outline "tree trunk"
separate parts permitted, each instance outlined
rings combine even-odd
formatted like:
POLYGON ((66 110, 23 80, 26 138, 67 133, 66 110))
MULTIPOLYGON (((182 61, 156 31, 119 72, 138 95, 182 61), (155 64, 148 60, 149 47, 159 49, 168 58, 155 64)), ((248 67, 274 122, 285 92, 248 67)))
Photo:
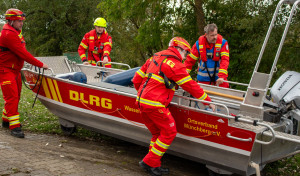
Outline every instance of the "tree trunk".
POLYGON ((195 11, 196 19, 199 35, 203 35, 204 33, 205 22, 204 15, 203 6, 202 8, 203 4, 203 0, 195 0, 195 7, 194 5, 195 11))

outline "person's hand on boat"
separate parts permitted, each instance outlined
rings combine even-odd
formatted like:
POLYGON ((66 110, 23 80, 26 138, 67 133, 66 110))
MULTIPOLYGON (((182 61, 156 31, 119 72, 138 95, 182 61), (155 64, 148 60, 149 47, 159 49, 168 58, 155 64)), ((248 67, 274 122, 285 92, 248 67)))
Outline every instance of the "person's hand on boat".
POLYGON ((88 65, 90 64, 86 61, 82 63, 84 64, 82 65, 88 65))
POLYGON ((102 63, 105 64, 109 63, 108 62, 108 58, 109 57, 105 56, 104 55, 102 63))
POLYGON ((209 107, 214 113, 215 109, 215 105, 213 104, 209 104, 209 107))
POLYGON ((216 85, 218 86, 224 82, 224 78, 218 78, 216 81, 216 85))
POLYGON ((49 69, 48 65, 44 63, 43 62, 43 67, 41 68, 48 69, 49 69))

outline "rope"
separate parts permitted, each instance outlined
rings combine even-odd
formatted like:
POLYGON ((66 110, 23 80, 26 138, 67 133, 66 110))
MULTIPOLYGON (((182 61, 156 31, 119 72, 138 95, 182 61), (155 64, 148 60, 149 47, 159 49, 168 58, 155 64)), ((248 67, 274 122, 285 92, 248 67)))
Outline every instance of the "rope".
POLYGON ((34 101, 32 105, 32 107, 33 109, 36 102, 36 100, 40 90, 40 86, 41 87, 44 75, 44 68, 42 68, 42 75, 40 69, 39 67, 39 69, 38 78, 33 87, 34 88, 31 88, 28 86, 27 85, 25 82, 25 79, 27 78, 22 79, 23 83, 27 89, 32 90, 34 90, 38 83, 39 83, 40 77, 41 75, 41 79, 36 95, 34 101))

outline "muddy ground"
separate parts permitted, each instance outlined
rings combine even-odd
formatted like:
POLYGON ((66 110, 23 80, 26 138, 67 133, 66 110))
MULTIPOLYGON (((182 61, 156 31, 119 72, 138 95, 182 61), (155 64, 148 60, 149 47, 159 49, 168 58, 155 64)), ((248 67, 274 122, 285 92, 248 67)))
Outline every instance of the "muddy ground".
MULTIPOLYGON (((138 166, 138 162, 143 158, 147 151, 147 148, 123 141, 115 139, 109 140, 94 141, 86 139, 81 139, 70 136, 65 136, 38 134, 27 132, 24 139, 19 139, 11 136, 9 130, 0 127, 0 176, 30 176, 92 176, 97 175, 102 176, 141 176, 146 175, 142 169, 138 166)), ((191 161, 170 155, 166 154, 163 159, 163 166, 169 167, 171 171, 169 175, 174 176, 204 176, 209 175, 204 165, 191 161)))

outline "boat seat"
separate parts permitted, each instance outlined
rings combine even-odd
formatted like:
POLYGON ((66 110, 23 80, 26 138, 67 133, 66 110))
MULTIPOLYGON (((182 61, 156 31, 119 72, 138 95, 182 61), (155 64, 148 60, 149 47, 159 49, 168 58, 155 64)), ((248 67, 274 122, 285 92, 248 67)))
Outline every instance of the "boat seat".
POLYGON ((129 86, 133 84, 132 81, 131 81, 134 76, 136 72, 136 71, 140 69, 140 67, 137 67, 135 68, 118 73, 108 76, 106 78, 103 82, 119 85, 124 86, 129 86))

